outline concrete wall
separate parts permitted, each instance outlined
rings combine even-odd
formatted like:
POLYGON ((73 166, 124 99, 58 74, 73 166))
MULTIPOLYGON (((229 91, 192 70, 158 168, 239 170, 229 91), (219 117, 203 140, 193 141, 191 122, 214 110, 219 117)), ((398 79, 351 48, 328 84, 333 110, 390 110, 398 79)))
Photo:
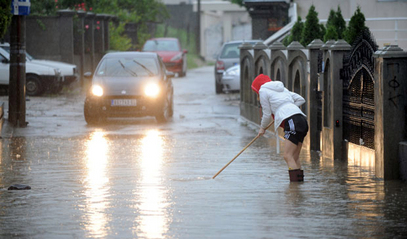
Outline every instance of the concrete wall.
MULTIPOLYGON (((81 85, 83 85, 83 73, 87 71, 94 71, 97 64, 109 48, 109 21, 115 19, 112 15, 96 14, 90 12, 65 10, 58 11, 58 16, 45 17, 39 16, 27 16, 26 21, 26 51, 35 58, 60 61, 77 65, 80 78, 81 85)), ((8 39, 6 35, 5 39, 8 39)))
MULTIPOLYGON (((200 21, 201 25, 200 30, 200 54, 206 61, 215 61, 214 54, 219 51, 223 43, 233 40, 247 40, 252 39, 251 22, 251 18, 245 8, 227 1, 221 1, 201 1, 201 6, 200 21)), ((197 2, 194 0, 193 7, 194 13, 197 13, 197 2)))
MULTIPOLYGON (((241 95, 240 110, 242 116, 255 123, 260 123, 261 117, 260 106, 256 99, 256 95, 250 88, 253 79, 260 73, 267 74, 274 80, 281 80, 289 90, 297 92, 305 98, 308 103, 301 108, 308 116, 310 130, 304 142, 305 149, 321 151, 324 158, 343 160, 350 160, 357 165, 367 165, 374 164, 377 177, 387 179, 397 179, 406 177, 405 172, 406 165, 404 153, 404 146, 398 144, 407 138, 407 99, 405 95, 407 91, 407 81, 403 80, 407 74, 407 52, 396 46, 391 46, 376 52, 375 85, 374 93, 375 99, 375 150, 359 145, 344 141, 343 130, 343 76, 344 60, 349 54, 352 47, 343 40, 332 41, 324 43, 319 40, 315 40, 305 48, 296 41, 286 48, 280 43, 275 43, 268 47, 261 43, 254 46, 244 44, 240 46, 241 86, 241 95), (322 131, 318 129, 318 100, 317 91, 322 91, 322 131), (318 58, 322 52, 322 66, 320 70, 318 58)), ((279 130, 278 135, 282 136, 282 131, 279 130)))

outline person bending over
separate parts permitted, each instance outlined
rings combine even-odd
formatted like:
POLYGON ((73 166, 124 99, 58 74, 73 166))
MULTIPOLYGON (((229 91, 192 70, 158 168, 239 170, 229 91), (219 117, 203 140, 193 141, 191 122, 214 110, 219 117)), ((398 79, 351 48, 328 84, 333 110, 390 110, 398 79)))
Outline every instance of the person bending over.
POLYGON ((299 107, 305 103, 305 99, 297 93, 292 92, 285 88, 283 83, 280 81, 272 81, 267 75, 259 74, 254 80, 251 86, 252 90, 257 93, 257 98, 260 102, 262 109, 262 116, 261 123, 258 135, 261 136, 265 133, 265 129, 271 121, 273 116, 275 121, 274 125, 276 133, 279 125, 284 128, 285 137, 284 150, 284 158, 289 169, 290 182, 303 181, 304 175, 299 157, 305 136, 307 135, 308 129, 308 123, 305 115, 299 107))

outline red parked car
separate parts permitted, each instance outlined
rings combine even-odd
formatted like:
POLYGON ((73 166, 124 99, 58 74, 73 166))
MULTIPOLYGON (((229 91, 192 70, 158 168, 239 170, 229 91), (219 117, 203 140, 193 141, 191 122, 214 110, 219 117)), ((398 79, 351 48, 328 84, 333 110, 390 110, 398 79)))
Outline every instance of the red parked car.
POLYGON ((142 49, 143 52, 156 52, 162 59, 165 65, 167 70, 176 73, 181 77, 186 75, 187 67, 187 57, 186 55, 188 51, 182 49, 179 40, 176 38, 154 38, 147 40, 142 49))

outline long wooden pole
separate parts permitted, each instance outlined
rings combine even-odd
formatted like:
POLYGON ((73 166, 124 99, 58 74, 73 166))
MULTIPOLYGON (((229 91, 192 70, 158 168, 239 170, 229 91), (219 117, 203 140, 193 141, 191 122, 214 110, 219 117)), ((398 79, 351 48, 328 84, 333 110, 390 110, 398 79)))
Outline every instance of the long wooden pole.
MULTIPOLYGON (((228 166, 241 154, 254 142, 261 136, 259 135, 257 135, 254 139, 241 150, 233 159, 229 162, 218 172, 211 178, 214 179, 228 166)), ((273 121, 264 129, 266 130, 275 122, 273 121)))

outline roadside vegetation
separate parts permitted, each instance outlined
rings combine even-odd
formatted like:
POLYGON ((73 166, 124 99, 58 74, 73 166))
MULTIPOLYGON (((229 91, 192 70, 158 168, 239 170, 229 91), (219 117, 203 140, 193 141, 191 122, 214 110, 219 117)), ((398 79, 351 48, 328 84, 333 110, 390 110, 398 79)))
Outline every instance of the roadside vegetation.
POLYGON ((12 16, 10 11, 11 7, 11 0, 2 0, 4 1, 0 1, 0 39, 3 38, 3 37, 7 30, 11 22, 11 18, 12 16))

